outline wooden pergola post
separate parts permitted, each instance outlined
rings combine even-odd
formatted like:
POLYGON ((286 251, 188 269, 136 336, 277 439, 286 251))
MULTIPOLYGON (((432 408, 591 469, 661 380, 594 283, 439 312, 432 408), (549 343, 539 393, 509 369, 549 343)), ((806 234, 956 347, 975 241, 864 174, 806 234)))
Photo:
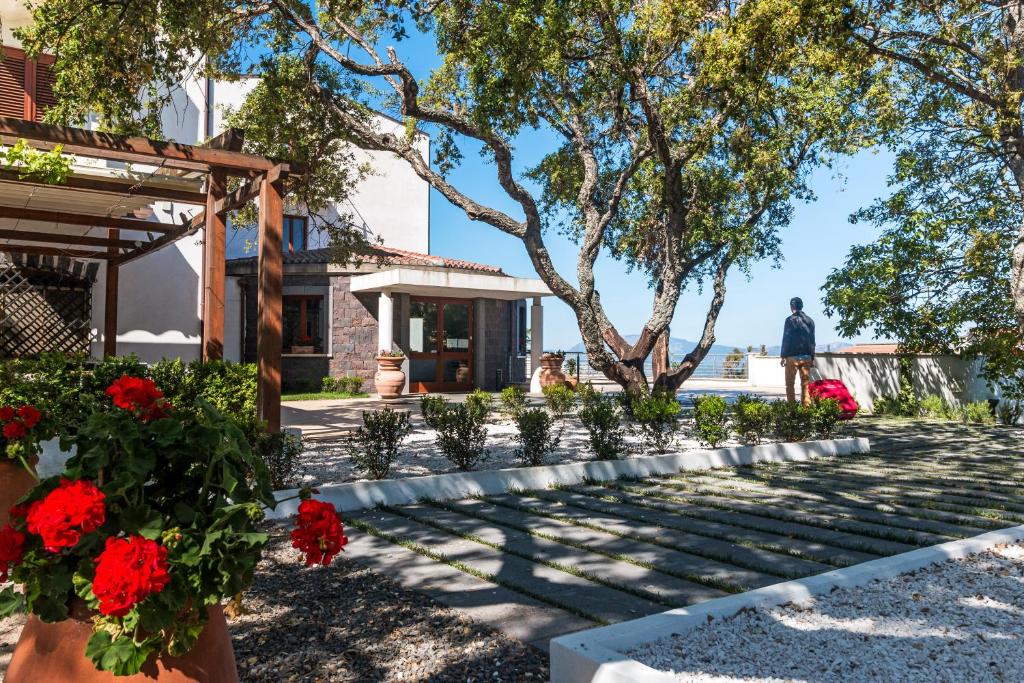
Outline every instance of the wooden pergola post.
MULTIPOLYGON (((119 287, 119 266, 116 262, 108 260, 106 266, 105 282, 103 352, 104 357, 117 356, 118 301, 119 287)), ((108 239, 116 241, 119 237, 119 230, 111 227, 108 231, 108 239)), ((116 254, 117 250, 107 249, 116 254)))
POLYGON ((282 307, 283 255, 283 191, 282 184, 288 173, 288 165, 281 165, 268 171, 260 186, 259 207, 258 304, 257 350, 258 379, 257 404, 260 419, 265 421, 271 433, 279 432, 281 425, 281 361, 283 328, 282 307))
POLYGON ((203 295, 203 344, 202 355, 204 360, 218 360, 224 357, 225 280, 226 222, 226 213, 216 211, 216 204, 227 195, 226 174, 223 169, 213 168, 209 175, 207 185, 207 198, 205 216, 203 295))

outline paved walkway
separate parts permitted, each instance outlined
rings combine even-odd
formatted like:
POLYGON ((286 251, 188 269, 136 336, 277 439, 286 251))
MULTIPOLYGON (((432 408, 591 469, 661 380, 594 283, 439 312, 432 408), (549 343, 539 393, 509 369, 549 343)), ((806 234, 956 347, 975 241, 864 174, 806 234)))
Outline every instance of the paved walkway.
POLYGON ((857 430, 873 439, 871 455, 688 473, 678 475, 501 495, 446 503, 429 503, 366 511, 346 520, 361 529, 349 550, 353 558, 543 649, 551 637, 583 628, 625 620, 1009 526, 1024 524, 1024 472, 1020 463, 1021 430, 975 429, 947 424, 913 426, 866 421, 857 430))

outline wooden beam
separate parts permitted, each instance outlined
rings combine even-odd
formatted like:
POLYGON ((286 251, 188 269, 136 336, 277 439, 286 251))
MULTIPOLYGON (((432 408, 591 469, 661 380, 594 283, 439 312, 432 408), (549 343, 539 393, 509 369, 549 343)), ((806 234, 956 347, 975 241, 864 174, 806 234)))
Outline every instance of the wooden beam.
POLYGON ((219 134, 202 143, 200 146, 213 149, 222 149, 234 151, 241 151, 244 143, 244 130, 237 128, 227 128, 219 134))
POLYGON ((141 242, 133 240, 113 239, 103 237, 94 237, 75 235, 65 235, 54 233, 45 233, 21 230, 0 229, 0 239, 7 239, 56 244, 69 244, 83 246, 103 247, 116 250, 121 249, 133 249, 139 247, 141 242))
POLYGON ((161 233, 173 232, 177 229, 174 225, 132 218, 93 215, 60 211, 44 210, 0 205, 0 218, 5 218, 94 227, 117 228, 142 232, 161 233))
POLYGON ((214 170, 209 174, 207 208, 205 213, 203 323, 203 360, 218 360, 223 358, 224 348, 226 220, 225 215, 215 211, 214 206, 217 200, 222 199, 226 193, 226 176, 221 170, 214 170))
POLYGON ((59 187, 30 179, 22 179, 19 172, 0 168, 0 181, 11 181, 31 186, 65 189, 100 193, 193 204, 205 205, 206 195, 201 192, 151 186, 131 180, 120 181, 70 176, 59 187))
MULTIPOLYGON (((261 176, 246 182, 217 201, 214 206, 215 212, 221 214, 240 208, 249 201, 260 194, 264 176, 261 176)), ((265 178, 273 183, 286 180, 290 174, 290 164, 280 164, 266 174, 265 178)))
POLYGON ((268 179, 263 182, 260 190, 259 223, 257 356, 258 372, 257 405, 260 419, 266 422, 269 430, 273 433, 281 431, 281 365, 283 326, 282 313, 283 251, 283 192, 280 181, 272 182, 268 179))
POLYGON ((43 144, 62 144, 67 152, 113 159, 129 156, 148 159, 150 163, 161 160, 166 160, 165 166, 176 162, 188 165, 198 165, 203 168, 220 167, 229 172, 267 171, 278 165, 273 160, 232 150, 203 147, 139 137, 130 137, 83 129, 35 123, 12 118, 0 117, 0 137, 28 139, 36 148, 43 144))
POLYGON ((156 239, 146 243, 132 251, 116 258, 115 261, 120 265, 133 261, 148 254, 158 251, 182 238, 195 234, 205 223, 205 212, 201 212, 189 220, 183 216, 183 223, 174 231, 163 235, 156 239))
POLYGON ((109 258, 109 253, 105 251, 90 251, 33 245, 11 244, 0 244, 0 252, 41 255, 60 256, 65 256, 75 258, 106 260, 109 258))
MULTIPOLYGON (((106 267, 105 290, 104 325, 104 336, 103 341, 104 357, 117 356, 118 301, 119 289, 119 265, 113 261, 108 261, 106 267)), ((112 227, 108 232, 108 237, 113 240, 118 238, 120 232, 112 227)))

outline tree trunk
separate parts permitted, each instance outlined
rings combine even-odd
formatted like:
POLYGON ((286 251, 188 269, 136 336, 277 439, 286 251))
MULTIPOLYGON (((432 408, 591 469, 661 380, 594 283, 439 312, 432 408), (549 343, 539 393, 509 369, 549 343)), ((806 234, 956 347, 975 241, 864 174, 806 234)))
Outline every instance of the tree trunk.
POLYGON ((1018 234, 1011 253, 1011 292, 1020 335, 1024 339, 1024 222, 1019 229, 1018 234))

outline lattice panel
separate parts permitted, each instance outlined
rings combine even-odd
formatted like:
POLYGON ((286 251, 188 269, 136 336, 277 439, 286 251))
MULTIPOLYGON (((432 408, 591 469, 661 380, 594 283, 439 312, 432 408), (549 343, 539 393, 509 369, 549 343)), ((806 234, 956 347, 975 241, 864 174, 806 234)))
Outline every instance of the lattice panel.
POLYGON ((89 353, 91 323, 91 293, 88 285, 57 286, 34 284, 17 266, 0 257, 0 357, 16 357, 35 356, 44 352, 89 353))

